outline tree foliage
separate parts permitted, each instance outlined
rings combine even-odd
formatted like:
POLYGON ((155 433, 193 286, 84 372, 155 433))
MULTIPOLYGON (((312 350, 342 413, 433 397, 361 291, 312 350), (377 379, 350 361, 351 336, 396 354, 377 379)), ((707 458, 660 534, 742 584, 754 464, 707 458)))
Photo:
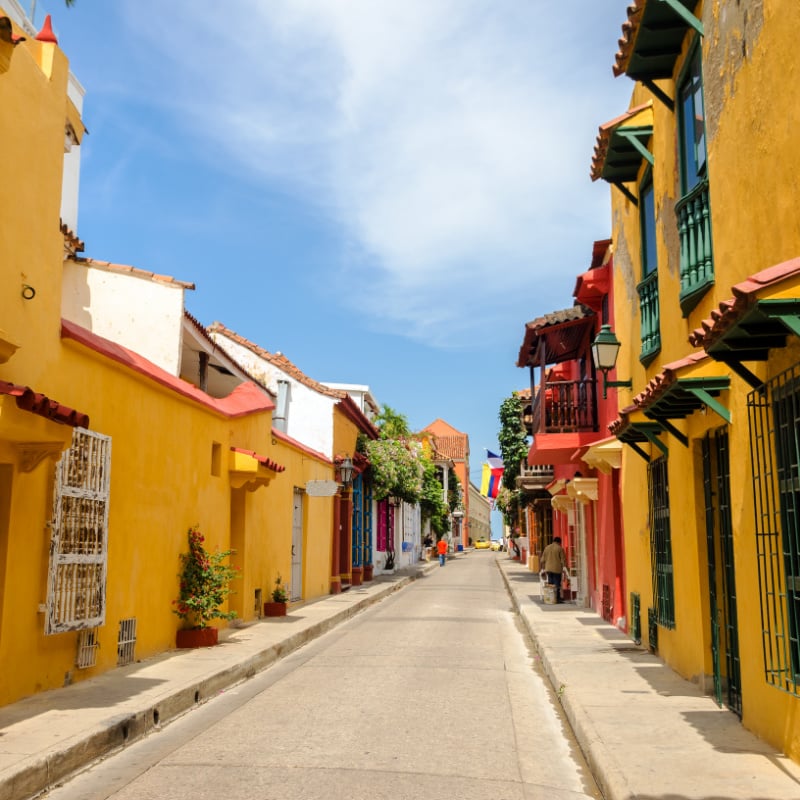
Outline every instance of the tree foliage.
POLYGON ((380 438, 376 440, 367 440, 364 444, 364 451, 369 460, 374 496, 378 501, 392 495, 410 503, 416 503, 421 496, 423 485, 423 467, 421 461, 420 445, 412 441, 402 439, 380 438))
POLYGON ((528 438, 522 423, 523 402, 518 393, 514 392, 501 403, 499 411, 500 430, 498 434, 498 440, 504 465, 503 486, 512 491, 516 489, 516 479, 520 474, 521 465, 528 452, 528 438))
POLYGON ((385 439, 410 439, 412 434, 406 416, 385 404, 376 418, 376 424, 379 430, 380 438, 385 439))

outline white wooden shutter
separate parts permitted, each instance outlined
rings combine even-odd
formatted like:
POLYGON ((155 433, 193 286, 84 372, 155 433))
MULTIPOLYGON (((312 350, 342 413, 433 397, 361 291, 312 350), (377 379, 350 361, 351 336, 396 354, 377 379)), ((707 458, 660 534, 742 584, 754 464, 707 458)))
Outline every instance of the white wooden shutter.
POLYGON ((83 429, 75 428, 71 447, 63 455, 56 468, 49 568, 45 635, 96 627, 105 623, 108 515, 111 445, 110 437, 83 429))

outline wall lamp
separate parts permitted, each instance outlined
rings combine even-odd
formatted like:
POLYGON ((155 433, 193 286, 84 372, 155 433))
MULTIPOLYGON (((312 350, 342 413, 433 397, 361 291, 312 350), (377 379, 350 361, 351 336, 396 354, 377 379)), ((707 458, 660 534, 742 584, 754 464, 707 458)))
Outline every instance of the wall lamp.
POLYGON ((344 487, 348 487, 351 483, 353 478, 354 468, 353 461, 349 456, 345 456, 341 461, 338 466, 339 481, 344 487))
POLYGON ((621 380, 609 381, 607 377, 609 371, 614 368, 621 344, 608 324, 603 324, 591 346, 592 355, 595 367, 603 373, 603 398, 607 399, 607 387, 617 388, 622 387, 632 388, 632 379, 620 381, 621 380))

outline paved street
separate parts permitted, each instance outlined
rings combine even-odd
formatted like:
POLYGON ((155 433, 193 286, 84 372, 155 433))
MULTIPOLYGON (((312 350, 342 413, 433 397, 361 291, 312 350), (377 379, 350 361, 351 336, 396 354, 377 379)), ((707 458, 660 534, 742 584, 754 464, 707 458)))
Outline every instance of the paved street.
POLYGON ((416 798, 517 800, 599 797, 548 684, 537 672, 535 658, 513 612, 493 553, 480 552, 453 561, 314 641, 243 684, 238 685, 47 795, 52 800, 183 798, 312 800, 316 798, 416 798))

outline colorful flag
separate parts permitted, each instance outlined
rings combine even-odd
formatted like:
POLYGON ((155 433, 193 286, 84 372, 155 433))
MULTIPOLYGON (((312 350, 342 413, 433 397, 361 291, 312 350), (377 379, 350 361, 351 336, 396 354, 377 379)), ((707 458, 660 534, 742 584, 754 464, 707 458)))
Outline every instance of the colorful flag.
POLYGON ((504 469, 504 464, 501 457, 492 452, 487 450, 487 460, 490 468, 495 469, 504 469))
POLYGON ((504 470, 502 459, 492 452, 487 450, 487 462, 483 464, 481 487, 481 494, 486 497, 492 499, 496 498, 498 494, 504 470))

